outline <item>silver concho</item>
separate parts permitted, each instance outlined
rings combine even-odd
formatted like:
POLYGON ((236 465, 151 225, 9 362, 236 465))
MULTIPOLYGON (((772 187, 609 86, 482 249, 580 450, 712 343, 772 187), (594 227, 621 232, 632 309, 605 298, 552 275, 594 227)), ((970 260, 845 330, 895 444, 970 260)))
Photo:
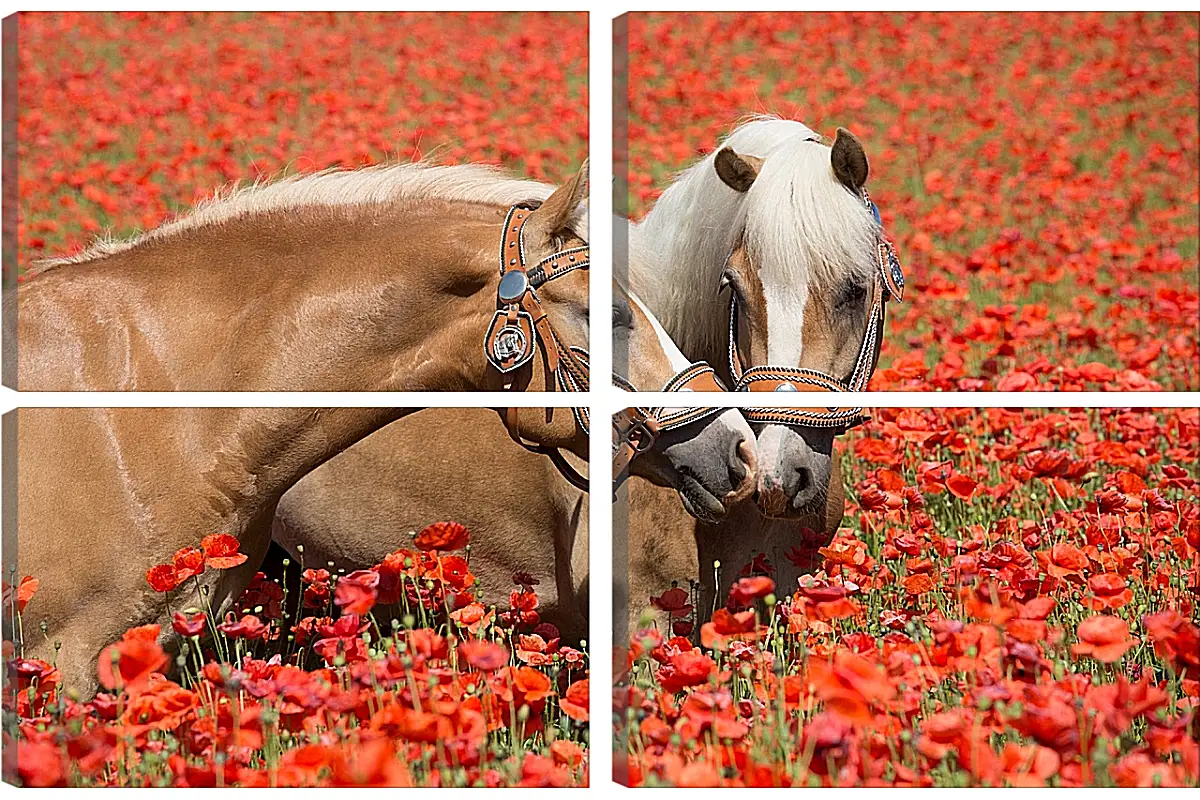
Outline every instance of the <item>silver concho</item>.
POLYGON ((798 390, 794 384, 790 383, 781 383, 773 390, 776 392, 797 392, 798 390))
POLYGON ((485 354, 489 362, 501 373, 508 373, 528 363, 533 357, 536 346, 533 320, 530 314, 518 311, 511 320, 508 311, 503 309, 496 312, 485 337, 485 354))
POLYGON ((520 271, 509 271, 502 276, 498 288, 498 295, 501 302, 508 304, 514 304, 521 300, 529 288, 529 283, 527 273, 520 271))
POLYGON ((511 360, 521 362, 528 346, 528 341, 523 331, 514 326, 506 326, 497 333, 494 351, 498 358, 505 362, 511 360))

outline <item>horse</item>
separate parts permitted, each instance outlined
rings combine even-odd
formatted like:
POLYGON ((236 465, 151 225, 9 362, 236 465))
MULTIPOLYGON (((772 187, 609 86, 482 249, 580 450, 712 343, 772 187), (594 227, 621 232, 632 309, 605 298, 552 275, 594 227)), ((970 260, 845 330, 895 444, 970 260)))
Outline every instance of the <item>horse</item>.
MULTIPOLYGON (((549 460, 512 444, 503 426, 481 409, 429 409, 388 426, 329 461, 303 479, 282 498, 276 512, 272 538, 296 559, 335 569, 357 570, 375 563, 404 543, 405 534, 439 518, 460 521, 472 532, 471 567, 480 580, 484 601, 508 597, 516 572, 538 581, 541 620, 555 625, 564 641, 578 642, 588 635, 588 493, 573 486, 549 460)), ((664 433, 632 459, 629 471, 640 480, 667 488, 691 514, 714 521, 754 490, 753 433, 737 410, 726 410, 664 433)), ((629 375, 635 386, 661 388, 692 367, 636 298, 614 286, 613 330, 638 356, 629 375)))
MULTIPOLYGON (((102 244, 76 257, 44 265, 18 293, 21 388, 44 390, 493 389, 586 384, 586 363, 577 355, 587 330, 585 167, 561 188, 511 180, 485 168, 408 165, 297 178, 237 192, 129 241, 102 244)), ((206 607, 221 615, 246 586, 269 545, 274 506, 288 489, 324 461, 414 409, 24 409, 4 420, 18 427, 17 542, 20 571, 38 577, 42 588, 25 613, 47 629, 24 648, 27 655, 57 661, 66 682, 86 698, 96 690, 96 655, 130 626, 158 623, 166 645, 174 646, 169 612, 187 606, 206 607), (171 594, 158 594, 146 583, 147 568, 219 531, 236 537, 249 560, 240 568, 209 575, 171 594)), ((545 414, 504 415, 514 435, 543 448, 561 448, 586 458, 587 436, 575 411, 548 409, 545 414)))
POLYGON ((16 292, 17 388, 28 391, 385 391, 500 390, 513 385, 556 389, 553 357, 531 358, 536 334, 548 352, 556 330, 569 368, 571 345, 586 346, 588 291, 586 251, 586 165, 561 188, 508 176, 482 165, 434 166, 418 163, 316 173, 219 193, 186 215, 125 241, 103 241, 74 256, 38 263, 16 292))
MULTIPOLYGON (((831 145, 799 121, 759 117, 736 128, 720 147, 685 170, 660 196, 650 213, 628 231, 630 251, 648 254, 629 261, 628 281, 687 357, 718 364, 721 378, 737 391, 863 391, 874 369, 882 339, 884 304, 903 297, 903 276, 866 188, 870 164, 859 140, 842 128, 831 145)), ((819 561, 815 551, 835 534, 843 513, 841 476, 833 448, 835 436, 866 418, 860 409, 745 410, 757 437, 758 477, 753 506, 733 509, 715 525, 680 515, 669 495, 643 483, 632 483, 613 524, 618 532, 627 518, 627 573, 628 614, 614 614, 620 628, 637 625, 650 599, 677 582, 697 584, 700 610, 711 613, 755 552, 765 554, 785 592, 819 561), (717 560, 723 565, 719 577, 712 576, 717 560)))

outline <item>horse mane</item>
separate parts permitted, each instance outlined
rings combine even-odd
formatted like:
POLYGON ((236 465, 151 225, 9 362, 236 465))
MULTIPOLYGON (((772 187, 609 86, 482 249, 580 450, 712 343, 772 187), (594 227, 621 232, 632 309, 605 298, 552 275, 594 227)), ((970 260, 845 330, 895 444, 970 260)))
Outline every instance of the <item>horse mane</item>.
MULTIPOLYGON (((545 200, 557 188, 550 184, 514 178, 494 167, 476 164, 437 166, 422 162, 376 165, 351 170, 336 168, 308 174, 265 178, 248 185, 234 184, 218 190, 186 212, 154 228, 125 239, 100 238, 79 254, 37 261, 31 273, 62 265, 83 263, 111 256, 147 243, 161 241, 195 229, 250 216, 292 211, 308 207, 354 208, 376 206, 408 200, 435 200, 508 206, 520 202, 545 200)), ((585 205, 577 213, 574 222, 576 233, 587 239, 587 217, 585 205)))
POLYGON ((765 159, 761 173, 746 193, 739 193, 722 183, 712 163, 719 148, 684 170, 663 193, 642 222, 630 225, 630 251, 640 250, 646 257, 630 260, 630 280, 683 350, 692 358, 711 357, 725 348, 727 323, 722 313, 699 313, 697 303, 714 298, 727 257, 741 239, 761 273, 785 276, 786 285, 821 291, 849 278, 865 280, 874 268, 871 256, 877 228, 870 214, 864 213, 862 201, 836 180, 830 165, 830 147, 801 122, 770 116, 756 116, 736 127, 723 143, 739 153, 765 159))

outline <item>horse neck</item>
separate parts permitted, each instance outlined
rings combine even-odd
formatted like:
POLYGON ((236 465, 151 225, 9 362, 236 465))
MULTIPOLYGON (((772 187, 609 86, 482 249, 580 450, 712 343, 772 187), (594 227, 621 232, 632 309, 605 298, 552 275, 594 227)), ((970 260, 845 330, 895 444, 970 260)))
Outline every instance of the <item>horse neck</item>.
POLYGON ((263 391, 428 391, 490 388, 481 343, 494 307, 495 268, 477 257, 498 236, 504 210, 493 207, 429 203, 416 208, 302 209, 283 214, 237 219, 176 234, 92 261, 53 268, 22 286, 20 319, 22 389, 263 391), (104 306, 104 325, 97 325, 97 306, 104 306), (84 357, 61 359, 62 352, 82 353, 84 357))
POLYGON ((725 364, 728 302, 718 295, 718 284, 725 261, 734 246, 736 233, 741 228, 740 207, 742 196, 719 183, 709 157, 689 169, 664 192, 646 218, 630 227, 629 284, 664 327, 681 351, 691 360, 704 360, 715 366, 725 364))
POLYGON ((181 409, 181 428, 198 432, 198 438, 204 442, 204 468, 198 470, 197 483, 215 498, 212 503, 219 516, 231 517, 247 526, 271 512, 281 496, 302 478, 329 459, 393 421, 419 410, 407 408, 239 408, 235 409, 181 409))

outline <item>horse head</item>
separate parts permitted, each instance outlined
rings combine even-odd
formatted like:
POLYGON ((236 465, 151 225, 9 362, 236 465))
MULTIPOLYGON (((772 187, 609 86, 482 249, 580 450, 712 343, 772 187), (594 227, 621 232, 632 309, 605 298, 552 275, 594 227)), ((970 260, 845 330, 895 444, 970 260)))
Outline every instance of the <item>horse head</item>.
MULTIPOLYGON (((791 131, 769 146, 746 140, 746 150, 757 149, 758 155, 738 152, 744 138, 737 131, 711 161, 722 183, 742 197, 738 213, 741 223, 714 291, 728 299, 728 377, 740 391, 864 391, 875 367, 882 338, 884 303, 902 294, 903 279, 891 244, 884 238, 879 213, 865 190, 870 166, 860 141, 843 128, 829 147, 801 125, 773 120, 767 122, 791 131)), ((757 431, 759 470, 755 497, 761 511, 769 517, 795 518, 823 510, 829 487, 834 436, 865 418, 858 409, 795 409, 793 414, 747 412, 757 431)))
MULTIPOLYGON (((755 485, 754 433, 737 409, 662 408, 649 415, 655 428, 645 448, 631 453, 628 473, 676 490, 685 509, 696 518, 713 523, 723 517, 729 507, 751 494, 755 485)), ((613 304, 614 359, 627 361, 627 368, 618 370, 625 378, 626 387, 657 391, 710 391, 723 389, 705 365, 694 364, 682 354, 658 321, 637 297, 614 281, 613 304)), ((647 410, 629 409, 623 414, 625 423, 646 425, 647 410)), ((646 434, 650 431, 618 431, 618 435, 646 434)), ((619 481, 624 479, 624 471, 613 476, 619 481)), ((613 421, 620 428, 622 420, 613 421)))

